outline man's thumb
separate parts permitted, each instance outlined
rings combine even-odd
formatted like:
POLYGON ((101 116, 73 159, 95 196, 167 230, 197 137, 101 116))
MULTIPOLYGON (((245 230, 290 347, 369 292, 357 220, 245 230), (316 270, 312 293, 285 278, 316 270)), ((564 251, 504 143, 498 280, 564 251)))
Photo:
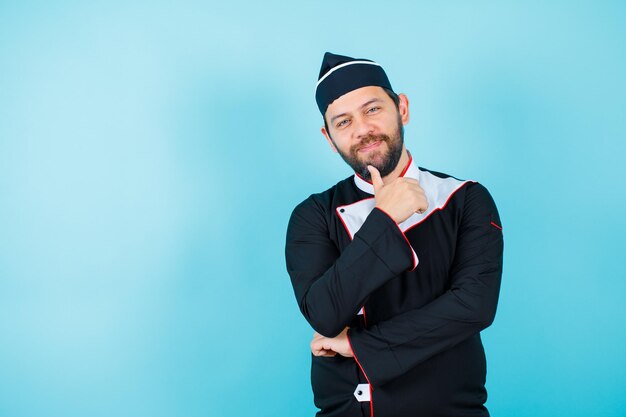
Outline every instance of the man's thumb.
POLYGON ((370 173, 371 178, 374 189, 376 191, 382 187, 384 186, 384 184, 380 174, 377 168, 373 166, 369 165, 368 164, 367 168, 370 173))

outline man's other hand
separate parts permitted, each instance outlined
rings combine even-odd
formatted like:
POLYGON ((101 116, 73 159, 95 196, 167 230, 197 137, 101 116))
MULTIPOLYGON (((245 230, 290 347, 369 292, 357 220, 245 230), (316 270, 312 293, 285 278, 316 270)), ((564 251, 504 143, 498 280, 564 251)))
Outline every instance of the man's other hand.
POLYGON ((375 194, 376 207, 388 214, 396 223, 401 223, 415 213, 424 213, 428 207, 427 199, 423 190, 420 186, 418 181, 411 178, 399 177, 391 181, 387 184, 384 183, 378 170, 372 166, 367 166, 370 173, 375 194))
POLYGON ((348 327, 346 327, 339 335, 333 338, 330 338, 323 336, 316 332, 314 332, 313 339, 311 342, 311 350, 314 356, 334 357, 337 353, 345 357, 354 357, 350 347, 347 335, 348 327))

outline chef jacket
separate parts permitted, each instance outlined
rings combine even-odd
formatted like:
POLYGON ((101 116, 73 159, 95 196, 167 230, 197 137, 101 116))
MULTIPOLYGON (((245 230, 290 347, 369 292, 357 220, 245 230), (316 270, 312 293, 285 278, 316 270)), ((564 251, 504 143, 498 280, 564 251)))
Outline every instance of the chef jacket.
POLYGON ((412 159, 401 175, 418 180, 427 197, 428 210, 421 214, 415 213, 399 225, 375 205, 373 185, 356 175, 343 180, 324 192, 311 195, 294 209, 289 222, 286 241, 286 264, 300 310, 313 329, 326 337, 333 337, 349 326, 348 339, 355 358, 312 356, 311 377, 315 404, 320 410, 317 415, 321 417, 350 417, 489 416, 484 404, 487 397, 485 386, 486 360, 479 332, 492 323, 496 310, 502 272, 503 239, 500 219, 492 197, 482 185, 418 167, 412 159))

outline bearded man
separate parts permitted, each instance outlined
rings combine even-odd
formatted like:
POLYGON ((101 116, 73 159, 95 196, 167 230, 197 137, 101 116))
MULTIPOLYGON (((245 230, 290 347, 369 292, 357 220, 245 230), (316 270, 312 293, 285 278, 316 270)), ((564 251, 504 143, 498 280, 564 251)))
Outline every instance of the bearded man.
POLYGON ((395 94, 382 67, 373 61, 325 53, 316 89, 316 100, 324 121, 322 133, 333 148, 356 173, 321 193, 311 195, 294 209, 289 222, 286 243, 286 264, 300 310, 315 331, 310 345, 312 353, 311 380, 319 417, 350 417, 487 416, 485 383, 486 363, 480 332, 494 321, 501 280, 503 247, 502 228, 496 207, 489 193, 482 185, 418 167, 404 144, 404 127, 409 121, 409 101, 404 94, 395 94))

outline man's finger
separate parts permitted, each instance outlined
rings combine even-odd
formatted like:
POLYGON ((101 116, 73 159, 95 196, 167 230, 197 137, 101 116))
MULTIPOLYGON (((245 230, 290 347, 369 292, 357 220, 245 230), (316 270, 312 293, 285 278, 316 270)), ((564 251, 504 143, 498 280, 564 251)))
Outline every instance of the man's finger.
POLYGON ((373 166, 369 165, 368 164, 367 168, 370 173, 371 178, 375 193, 381 188, 385 185, 384 184, 380 174, 377 168, 373 166))
POLYGON ((314 356, 319 356, 332 357, 337 354, 328 346, 324 346, 328 342, 325 340, 316 340, 314 339, 311 343, 311 351, 314 356))
POLYGON ((329 357, 333 357, 337 355, 337 353, 331 350, 319 349, 321 350, 319 350, 312 352, 314 356, 329 357))

